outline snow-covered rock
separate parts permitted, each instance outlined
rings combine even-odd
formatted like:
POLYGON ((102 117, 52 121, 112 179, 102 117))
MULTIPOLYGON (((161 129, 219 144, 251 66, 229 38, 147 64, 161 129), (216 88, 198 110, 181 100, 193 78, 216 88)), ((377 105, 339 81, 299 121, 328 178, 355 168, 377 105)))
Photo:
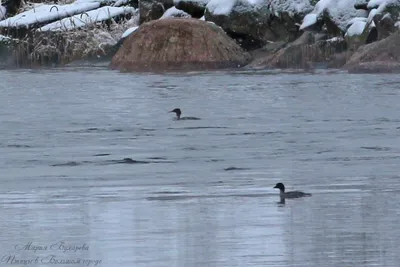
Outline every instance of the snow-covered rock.
POLYGON ((194 18, 201 18, 204 14, 206 6, 210 1, 211 0, 174 0, 174 6, 178 9, 182 10, 189 14, 194 18))
MULTIPOLYGON (((294 20, 285 13, 287 17, 283 17, 283 14, 273 13, 271 6, 267 1, 261 0, 212 0, 206 5, 205 18, 206 21, 211 21, 223 28, 225 32, 241 44, 245 49, 250 50, 259 48, 271 41, 284 40, 288 40, 297 38, 298 30, 294 20), (294 33, 295 38, 291 37, 294 33)), ((274 4, 278 4, 277 0, 274 4)))
POLYGON ((400 34, 395 33, 391 35, 387 38, 373 43, 362 46, 354 53, 344 67, 344 69, 354 72, 391 72, 400 73, 400 34))
POLYGON ((349 49, 356 50, 359 46, 376 41, 377 39, 377 32, 375 24, 373 20, 374 15, 375 11, 373 9, 367 18, 362 17, 358 17, 354 18, 348 22, 349 26, 345 34, 345 39, 348 45, 349 49))
POLYGON ((169 17, 182 18, 191 18, 191 15, 182 10, 177 9, 175 6, 174 6, 165 11, 165 12, 160 19, 171 18, 169 17))
POLYGON ((375 23, 378 33, 378 39, 381 40, 387 37, 391 34, 397 31, 397 27, 395 26, 396 22, 400 19, 400 0, 371 0, 368 4, 368 8, 371 8, 370 15, 375 23))
POLYGON ((314 7, 311 4, 309 0, 271 0, 270 2, 271 6, 270 7, 273 11, 276 16, 280 16, 278 15, 282 13, 287 13, 291 16, 294 17, 297 15, 303 17, 308 13, 312 11, 314 7))
POLYGON ((301 30, 307 30, 312 26, 318 23, 321 25, 325 24, 329 33, 336 35, 341 33, 345 33, 347 31, 347 27, 350 20, 356 17, 367 17, 366 11, 361 10, 357 10, 354 6, 357 0, 320 0, 315 6, 314 10, 310 13, 305 16, 302 24, 300 27, 301 30))

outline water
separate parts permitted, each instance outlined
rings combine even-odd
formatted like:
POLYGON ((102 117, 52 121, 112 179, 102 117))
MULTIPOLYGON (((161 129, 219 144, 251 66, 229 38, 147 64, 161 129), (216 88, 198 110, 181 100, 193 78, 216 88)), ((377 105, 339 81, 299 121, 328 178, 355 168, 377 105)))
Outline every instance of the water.
POLYGON ((393 75, 352 75, 338 72, 301 73, 236 72, 196 73, 185 75, 131 75, 99 69, 67 69, 0 72, 0 166, 1 170, 0 209, 2 216, 0 223, 0 266, 152 266, 381 266, 399 266, 400 179, 400 77, 393 75), (313 193, 312 197, 288 201, 283 205, 278 203, 278 192, 271 188, 280 181, 285 183, 288 189, 298 189, 313 193), (180 106, 184 115, 202 117, 197 121, 173 121, 173 114, 166 112, 180 106))

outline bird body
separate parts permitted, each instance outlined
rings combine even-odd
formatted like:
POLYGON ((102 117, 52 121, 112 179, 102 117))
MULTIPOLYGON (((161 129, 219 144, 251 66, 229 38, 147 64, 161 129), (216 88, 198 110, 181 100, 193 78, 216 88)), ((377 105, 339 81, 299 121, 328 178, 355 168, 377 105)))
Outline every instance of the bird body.
POLYGON ((299 198, 308 196, 312 196, 311 195, 310 193, 306 193, 299 191, 293 191, 285 192, 285 187, 283 183, 277 183, 274 188, 278 188, 280 191, 280 195, 281 201, 284 201, 286 199, 299 198))
POLYGON ((194 117, 181 117, 182 112, 180 108, 176 108, 170 111, 171 112, 172 112, 176 114, 176 120, 200 120, 200 118, 194 117))

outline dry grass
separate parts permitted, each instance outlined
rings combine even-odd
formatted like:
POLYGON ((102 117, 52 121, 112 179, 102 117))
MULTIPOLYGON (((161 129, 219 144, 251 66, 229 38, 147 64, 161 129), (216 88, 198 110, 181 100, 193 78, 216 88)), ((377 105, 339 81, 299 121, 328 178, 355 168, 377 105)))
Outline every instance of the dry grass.
POLYGON ((30 67, 62 65, 67 64, 73 61, 95 57, 99 57, 106 56, 118 42, 123 32, 130 27, 135 26, 137 18, 123 21, 119 23, 112 22, 110 25, 100 24, 94 24, 84 28, 67 31, 43 32, 38 32, 32 33, 25 37, 20 43, 15 45, 13 56, 13 61, 16 66, 21 67, 30 67))

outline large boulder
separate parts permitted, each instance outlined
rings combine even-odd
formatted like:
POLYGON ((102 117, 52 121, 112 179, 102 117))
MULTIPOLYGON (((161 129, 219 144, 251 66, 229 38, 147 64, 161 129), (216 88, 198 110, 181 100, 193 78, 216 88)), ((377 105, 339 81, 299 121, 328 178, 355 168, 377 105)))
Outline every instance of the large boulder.
POLYGON ((139 1, 140 23, 142 23, 161 18, 165 11, 173 6, 173 0, 141 0, 139 1))
POLYGON ((349 61, 345 64, 343 68, 352 72, 393 72, 400 73, 400 33, 396 33, 382 40, 369 44, 360 47, 351 57, 349 61))
POLYGON ((217 0, 212 0, 206 5, 205 18, 207 21, 211 21, 222 27, 227 33, 230 36, 239 42, 244 49, 248 50, 252 50, 260 48, 269 43, 278 41, 291 42, 301 35, 298 25, 302 20, 305 14, 313 9, 309 0, 273 0, 269 1, 259 0, 244 0, 240 1, 232 0, 221 1, 217 0))
POLYGON ((125 40, 122 46, 113 58, 109 67, 123 71, 145 71, 157 72, 170 71, 182 71, 212 69, 225 68, 236 68, 247 64, 252 57, 246 52, 230 38, 229 38, 221 28, 211 23, 195 19, 167 18, 146 23, 142 25, 125 40))
POLYGON ((205 20, 213 22, 222 27, 227 34, 240 42, 243 47, 249 50, 260 47, 266 44, 268 40, 276 40, 278 36, 269 25, 270 21, 271 12, 266 3, 264 4, 258 4, 254 5, 245 1, 237 1, 233 0, 225 1, 212 0, 206 5, 205 20))

